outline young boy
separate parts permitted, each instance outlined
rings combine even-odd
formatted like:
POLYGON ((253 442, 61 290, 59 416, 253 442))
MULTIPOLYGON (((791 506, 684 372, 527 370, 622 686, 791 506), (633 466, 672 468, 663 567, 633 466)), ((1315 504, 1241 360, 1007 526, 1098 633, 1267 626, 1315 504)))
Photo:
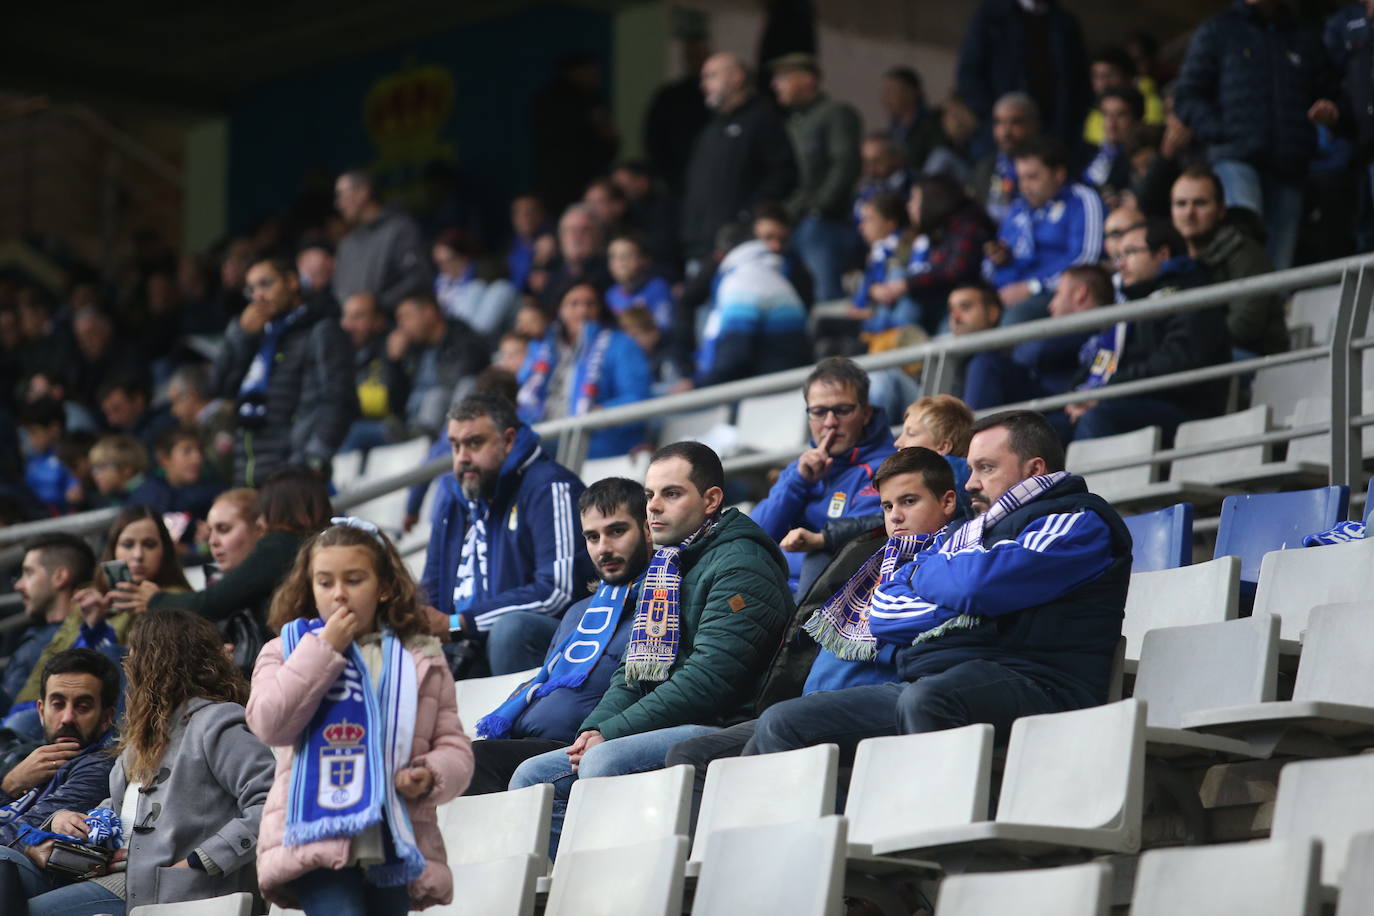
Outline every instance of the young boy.
POLYGON ((142 443, 134 436, 127 434, 114 434, 101 437, 90 450, 91 474, 98 493, 95 500, 99 506, 121 507, 129 503, 129 497, 142 483, 148 464, 147 452, 142 443))
POLYGON ((875 285, 886 289, 886 281, 905 278, 906 260, 901 232, 905 214, 902 201, 893 194, 880 193, 860 204, 860 233, 869 246, 869 253, 860 285, 856 293, 851 317, 864 320, 863 330, 869 334, 877 334, 898 327, 915 323, 920 316, 914 302, 904 296, 894 299, 870 296, 870 291, 875 285))
POLYGON ((224 487, 219 481, 203 479, 204 459, 198 433, 193 429, 175 428, 162 434, 157 441, 154 452, 158 467, 157 471, 145 477, 141 485, 128 497, 130 504, 147 505, 162 513, 186 513, 195 521, 205 520, 212 504, 224 487))
POLYGON ((964 487, 971 473, 966 459, 974 418, 973 411, 961 400, 948 394, 921 397, 909 406, 905 414, 902 432, 894 442, 898 448, 919 446, 928 448, 944 456, 953 471, 961 509, 967 509, 967 496, 964 487))
POLYGON ((68 511, 68 493, 78 482, 61 462, 57 454, 57 445, 63 434, 65 425, 63 405, 59 401, 45 398, 22 404, 19 411, 19 424, 24 435, 23 448, 25 460, 25 482, 39 501, 52 513, 61 514, 68 511))
POLYGON ((643 306, 649 310, 660 330, 667 335, 673 331, 675 306, 670 286, 662 277, 650 275, 651 261, 644 241, 636 235, 621 234, 613 237, 608 250, 608 266, 615 283, 606 294, 607 303, 611 311, 618 316, 631 306, 643 306))
POLYGON ((632 305, 619 314, 619 322, 622 330, 632 338, 648 358, 651 370, 651 392, 656 396, 687 390, 692 387, 692 363, 689 355, 677 352, 669 346, 668 339, 647 307, 640 305, 632 305))

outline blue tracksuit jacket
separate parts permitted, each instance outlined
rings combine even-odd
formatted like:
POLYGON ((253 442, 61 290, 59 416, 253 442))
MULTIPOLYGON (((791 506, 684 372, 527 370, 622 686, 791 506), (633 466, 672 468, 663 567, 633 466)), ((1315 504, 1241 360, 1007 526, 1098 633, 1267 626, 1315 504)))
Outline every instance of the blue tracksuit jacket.
POLYGON ((1061 272, 1071 266, 1098 263, 1101 258, 1104 212, 1102 201, 1095 190, 1083 184, 1070 182, 1054 197, 1041 207, 1032 209, 1022 196, 1017 196, 999 230, 999 237, 1012 251, 1012 261, 1001 267, 994 267, 988 262, 989 279, 999 287, 1036 278, 1052 288, 1061 272))

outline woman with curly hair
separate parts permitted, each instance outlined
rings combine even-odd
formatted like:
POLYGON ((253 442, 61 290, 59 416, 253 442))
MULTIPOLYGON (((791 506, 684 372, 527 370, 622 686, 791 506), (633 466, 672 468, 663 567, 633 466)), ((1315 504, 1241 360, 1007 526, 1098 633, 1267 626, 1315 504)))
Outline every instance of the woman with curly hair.
MULTIPOLYGON (((130 626, 125 671, 129 689, 117 761, 110 775, 110 796, 100 806, 117 812, 123 841, 112 862, 126 870, 78 882, 29 899, 30 916, 120 914, 139 905, 185 902, 255 889, 254 856, 260 819, 272 780, 272 752, 249 731, 244 720, 248 686, 223 651, 219 632, 212 623, 186 611, 169 611, 142 615, 130 626)), ((52 831, 88 839, 87 812, 61 811, 53 816, 52 831)))

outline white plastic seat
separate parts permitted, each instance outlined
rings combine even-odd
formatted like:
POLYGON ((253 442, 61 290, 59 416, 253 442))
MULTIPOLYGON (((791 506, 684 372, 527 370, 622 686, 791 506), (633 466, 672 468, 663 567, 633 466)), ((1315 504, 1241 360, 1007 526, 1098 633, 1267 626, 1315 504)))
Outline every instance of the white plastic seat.
POLYGON ((1132 916, 1239 916, 1317 916, 1321 906, 1317 878, 1322 852, 1319 844, 1309 839, 1275 838, 1271 840, 1146 851, 1140 858, 1131 910, 1132 916))
POLYGON ((946 878, 940 884, 936 912, 941 916, 987 916, 991 914, 1015 914, 1019 916, 1104 916, 1108 913, 1111 884, 1111 869, 1106 863, 1093 862, 1083 864, 1041 869, 959 875, 946 878))
POLYGON ((253 895, 249 893, 238 893, 217 897, 185 902, 157 904, 150 904, 132 908, 129 916, 250 916, 253 904, 253 895))
POLYGON ((632 845, 560 853, 558 871, 552 882, 545 913, 551 916, 681 916, 684 887, 684 867, 688 841, 685 836, 663 836, 632 845))
POLYGON ((451 868, 471 863, 533 854, 543 863, 547 862, 553 791, 553 784, 543 783, 510 791, 458 797, 440 806, 437 813, 439 827, 444 838, 447 861, 451 868))
POLYGON ((733 828, 788 823, 834 814, 839 752, 836 744, 826 744, 784 752, 713 760, 707 770, 688 872, 694 876, 705 857, 711 838, 719 831, 733 828))
POLYGON ((362 473, 364 450, 355 450, 335 455, 331 462, 331 481, 336 491, 341 494, 356 488, 362 473))
POLYGON ((1347 875, 1347 859, 1352 838, 1369 830, 1374 821, 1374 793, 1369 790, 1374 781, 1374 755, 1358 755, 1349 757, 1288 763, 1280 772, 1270 837, 1303 841, 1314 839, 1320 841, 1323 851, 1320 875, 1321 884, 1331 888, 1339 886, 1347 875))
POLYGON ((525 671, 482 678, 461 679, 455 682, 459 716, 469 737, 476 738, 476 725, 479 719, 496 709, 510 697, 517 687, 534 676, 538 669, 530 669, 525 671))
POLYGON ((1296 291, 1291 297, 1288 308, 1289 327, 1306 325, 1313 329, 1313 344, 1324 345, 1329 343, 1340 297, 1340 283, 1296 291))
POLYGON ((1364 832, 1351 837, 1347 849, 1345 873, 1341 883, 1340 895, 1335 916, 1374 916, 1374 832, 1364 832))
POLYGON ((622 477, 637 481, 642 481, 648 460, 648 454, 643 451, 634 456, 627 455, 598 459, 588 459, 583 462, 579 476, 586 482, 590 483, 610 477, 622 477))
POLYGON ((1374 537, 1340 544, 1269 552, 1262 557, 1253 611, 1254 615, 1273 614, 1281 618, 1281 639, 1301 642, 1311 609, 1317 605, 1365 600, 1374 594, 1374 537))
POLYGON ((857 747, 844 814, 849 824, 849 858, 871 858, 873 844, 885 838, 921 829, 953 826, 988 820, 994 729, 990 724, 980 723, 952 729, 919 734, 871 738, 861 741, 857 747), (893 773, 920 772, 920 779, 893 779, 893 773))
POLYGON ((942 856, 983 850, 1035 856, 1067 848, 1130 853, 1139 848, 1144 774, 1145 704, 1132 699, 1063 713, 1022 717, 1012 726, 996 819, 937 829, 917 829, 885 837, 871 844, 874 854, 911 854, 939 861, 942 856))
MULTIPOLYGON (((1264 753, 1272 753, 1286 743, 1316 734, 1349 742, 1362 735, 1362 744, 1374 743, 1374 681, 1368 674, 1374 667, 1374 602, 1356 602, 1321 606, 1313 609, 1290 700, 1208 709, 1182 715, 1182 726, 1242 738, 1264 753)), ((1320 744, 1316 753, 1325 753, 1320 744)))
POLYGON ((746 398, 739 402, 735 425, 739 433, 738 442, 741 447, 755 451, 772 451, 793 447, 803 447, 807 440, 807 425, 805 415, 805 400, 799 391, 793 390, 773 394, 746 398))
POLYGON ((842 895, 846 825, 843 817, 831 816, 796 823, 738 828, 716 833, 703 863, 692 906, 692 916, 739 916, 742 912, 757 916, 840 916, 844 908, 842 895))
MULTIPOLYGON (((1130 467, 1084 474, 1089 490, 1111 503, 1144 508, 1169 505, 1182 501, 1203 505, 1218 503, 1232 491, 1226 488, 1183 480, 1161 480, 1161 465, 1141 465, 1130 467)), ((1066 453, 1066 467, 1076 473, 1082 467, 1149 455, 1160 450, 1161 430, 1155 425, 1127 433, 1071 442, 1066 453)))
POLYGON ((719 405, 714 407, 673 415, 665 419, 659 433, 659 444, 665 444, 685 440, 700 440, 711 432, 718 426, 728 424, 731 410, 730 405, 719 405))
POLYGON ((1139 661, 1143 636, 1154 628, 1218 622, 1235 618, 1238 612, 1240 559, 1234 556, 1178 568, 1131 574, 1121 633, 1126 639, 1126 669, 1132 672, 1139 661))
POLYGON ((1298 401, 1310 397, 1330 396, 1330 373, 1329 358, 1321 358, 1263 368, 1256 370, 1252 387, 1252 403, 1270 405, 1271 415, 1281 425, 1291 425, 1298 401))
POLYGON ((432 907, 423 911, 428 916, 533 916, 535 901, 535 881, 543 869, 546 860, 541 856, 526 854, 451 865, 454 893, 452 902, 448 905, 432 907))
POLYGON ((552 875, 556 881, 566 853, 625 846, 627 839, 642 842, 688 835, 693 768, 688 764, 663 769, 610 777, 581 778, 573 783, 552 875))
MULTIPOLYGON (((1169 480, 1223 486, 1268 484, 1289 487, 1314 486, 1326 483, 1326 461, 1319 464, 1305 463, 1291 459, 1282 462, 1272 461, 1273 445, 1254 445, 1237 448, 1213 451, 1206 454, 1172 461, 1169 480)), ((1199 446, 1267 433, 1271 430, 1271 407, 1261 403, 1248 409, 1216 417, 1183 422, 1177 429, 1174 447, 1181 448, 1199 446)))
MULTIPOLYGON (((1289 443, 1288 457, 1290 461, 1298 461, 1325 468, 1329 465, 1331 453, 1329 432, 1292 439, 1289 443)), ((1295 427, 1331 422, 1331 405, 1329 395, 1300 398, 1295 406, 1291 425, 1295 427)), ((1374 427, 1364 427, 1361 432, 1361 453, 1364 458, 1374 457, 1374 427)), ((1363 392, 1362 405, 1366 413, 1374 403, 1374 389, 1367 389, 1363 392)), ((1370 381, 1370 376, 1364 375, 1366 382, 1370 381)))
MULTIPOLYGON (((368 452, 365 473, 361 483, 371 483, 416 468, 425 463, 430 447, 429 441, 422 436, 407 441, 373 448, 368 452)), ((403 487, 350 509, 351 514, 369 520, 390 533, 399 532, 402 526, 410 488, 403 487)))

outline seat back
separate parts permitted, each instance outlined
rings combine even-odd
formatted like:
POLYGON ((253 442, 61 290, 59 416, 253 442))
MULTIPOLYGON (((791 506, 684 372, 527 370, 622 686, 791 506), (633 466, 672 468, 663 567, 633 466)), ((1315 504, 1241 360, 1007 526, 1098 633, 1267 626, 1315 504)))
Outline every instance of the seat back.
MULTIPOLYGON (((1329 432, 1289 440, 1287 459, 1292 462, 1305 462, 1324 466, 1329 464, 1331 455, 1329 432)), ((1296 404, 1291 425, 1296 427, 1320 423, 1329 423, 1331 418, 1331 403, 1328 395, 1301 398, 1296 404)), ((1361 453, 1365 458, 1374 455, 1374 427, 1367 426, 1360 431, 1361 443, 1361 453)), ((1362 404, 1367 405, 1374 403, 1374 390, 1365 389, 1362 404)))
MULTIPOLYGON (((1208 484, 1215 484, 1238 478, 1242 472, 1256 468, 1270 460, 1272 445, 1254 445, 1210 452, 1206 454, 1172 461, 1169 479, 1208 484)), ((1248 409, 1211 418, 1187 421, 1179 425, 1175 439, 1175 448, 1186 448, 1233 440, 1241 437, 1262 434, 1269 430, 1270 408, 1267 404, 1257 404, 1248 409)))
POLYGON ((342 494, 356 488, 362 475, 363 460, 365 455, 363 450, 359 449, 335 455, 331 462, 331 482, 338 493, 342 494))
POLYGON ((701 869, 692 908, 693 916, 738 916, 741 912, 795 916, 839 916, 844 910, 842 895, 846 841, 845 818, 829 816, 796 823, 740 828, 719 832, 713 839, 701 869))
POLYGON ((941 916, 984 916, 1001 913, 1023 916, 1106 916, 1110 908, 1111 868, 1101 861, 1082 864, 1030 870, 953 875, 941 881, 936 912, 941 916))
POLYGON ((1340 296, 1340 284, 1332 284, 1324 286, 1295 291, 1289 302, 1289 326, 1307 325, 1313 329, 1313 344, 1324 345, 1330 342, 1340 296))
POLYGON ((249 893, 237 893, 218 897, 182 902, 145 905, 133 908, 130 912, 130 916, 250 916, 253 905, 253 895, 249 893))
POLYGON ((1019 718, 1012 726, 996 820, 1009 823, 1100 830, 1116 834, 1118 849, 1133 852, 1139 844, 1143 787, 1145 710, 1142 702, 1132 699, 1073 711, 1019 718))
POLYGON ((731 405, 721 405, 714 407, 683 413, 678 413, 664 419, 659 438, 661 445, 684 440, 700 440, 718 426, 729 422, 731 411, 731 405))
POLYGON ((1285 765, 1280 772, 1270 837, 1304 841, 1317 838, 1322 846, 1321 883, 1328 886, 1339 886, 1344 875, 1348 848, 1352 837, 1369 830, 1374 821, 1374 793, 1368 790, 1374 780, 1374 756, 1358 755, 1349 757, 1295 762, 1285 765))
POLYGON ((849 842, 868 844, 889 836, 986 820, 989 816, 989 800, 994 728, 982 723, 935 732, 864 739, 857 747, 844 814, 849 823, 849 842), (920 778, 893 779, 895 773, 920 772, 920 778))
POLYGON ((530 669, 525 671, 482 678, 471 678, 455 681, 459 716, 469 737, 476 738, 476 723, 484 716, 492 712, 508 699, 519 686, 533 677, 539 669, 530 669))
POLYGON ((619 776, 580 778, 574 782, 570 795, 553 874, 557 877, 566 853, 623 846, 627 840, 649 841, 664 837, 684 836, 688 835, 693 767, 685 765, 619 776))
POLYGON ((1316 606, 1312 609, 1303 643, 1302 654, 1293 690, 1294 700, 1321 701, 1374 707, 1374 679, 1369 675, 1374 669, 1374 600, 1316 606))
POLYGON ((1253 611, 1254 615, 1271 614, 1281 617, 1281 638, 1300 640, 1313 607, 1323 604, 1362 601, 1374 594, 1374 539, 1367 538, 1362 540, 1296 550, 1275 551, 1265 555, 1261 567, 1253 611))
POLYGON ((1188 503, 1180 503, 1156 511, 1122 517, 1132 537, 1133 573, 1157 571, 1190 565, 1192 560, 1193 505, 1188 503))
POLYGON ((1131 574, 1121 631, 1127 640, 1126 658, 1137 661, 1140 657, 1141 641, 1147 631, 1157 628, 1218 622, 1235 618, 1238 612, 1239 592, 1238 584, 1239 560, 1233 556, 1178 568, 1131 574))
POLYGON ((703 861, 712 835, 731 828, 788 823, 834 814, 839 749, 833 743, 784 752, 713 760, 708 767, 691 855, 692 861, 703 861))
POLYGON ((687 842, 686 836, 664 836, 631 845, 560 853, 558 870, 553 879, 545 913, 549 916, 587 916, 621 914, 641 916, 681 916, 687 842))
POLYGON ((773 394, 746 398, 739 402, 735 425, 738 431, 738 443, 742 447, 757 451, 770 451, 805 445, 808 431, 805 414, 805 400, 799 391, 791 390, 773 394))
MULTIPOLYGON (((360 483, 371 483, 418 467, 426 461, 430 448, 430 442, 422 436, 402 442, 373 448, 368 452, 365 474, 360 483)), ((402 526, 409 493, 408 488, 403 487, 373 499, 353 508, 351 514, 368 520, 391 533, 399 532, 402 526)))
POLYGON ((1144 634, 1133 696, 1147 703, 1147 725, 1179 729, 1184 714, 1211 708, 1248 705, 1275 700, 1277 689, 1279 630, 1278 620, 1270 616, 1245 618, 1218 623, 1155 629, 1144 634))
POLYGON ((426 910, 427 916, 533 916, 536 883, 547 859, 534 855, 515 855, 451 866, 454 891, 453 902, 426 910))
POLYGON ((1314 397, 1329 393, 1330 379, 1329 358, 1321 358, 1257 369, 1252 386, 1252 403, 1270 405, 1271 415, 1279 424, 1290 425, 1298 401, 1306 397, 1314 397))
POLYGON ((1352 836, 1347 847, 1347 867, 1341 885, 1340 896, 1335 916, 1374 916, 1374 832, 1367 832, 1352 836))
POLYGON ((458 797, 440 806, 437 813, 438 824, 444 839, 448 864, 452 867, 469 863, 522 855, 534 855, 547 862, 553 791, 552 784, 544 783, 510 791, 458 797))
POLYGON ((610 477, 623 477, 637 481, 642 481, 648 458, 647 453, 640 453, 643 457, 627 455, 598 459, 589 459, 584 461, 579 475, 584 481, 593 482, 610 477))
MULTIPOLYGON (((1119 459, 1148 455, 1160 449, 1161 431, 1158 426, 1149 426, 1128 433, 1072 442, 1068 446, 1066 454, 1066 467, 1077 474, 1077 468, 1119 459)), ((1159 479, 1159 465, 1148 465, 1087 474, 1085 480, 1089 490, 1109 501, 1119 496, 1141 488, 1159 479)))
POLYGON ((1262 558, 1270 551, 1301 547, 1304 536, 1327 529, 1346 518, 1348 507, 1348 487, 1332 486, 1307 490, 1260 494, 1236 494, 1223 500, 1214 557, 1237 556, 1241 558, 1241 580, 1250 584, 1258 581, 1262 558))
POLYGON ((1316 916, 1321 909, 1317 877, 1322 855, 1321 847, 1308 838, 1275 839, 1264 841, 1154 850, 1140 856, 1131 911, 1132 916, 1176 916, 1185 912, 1191 916, 1316 916))

